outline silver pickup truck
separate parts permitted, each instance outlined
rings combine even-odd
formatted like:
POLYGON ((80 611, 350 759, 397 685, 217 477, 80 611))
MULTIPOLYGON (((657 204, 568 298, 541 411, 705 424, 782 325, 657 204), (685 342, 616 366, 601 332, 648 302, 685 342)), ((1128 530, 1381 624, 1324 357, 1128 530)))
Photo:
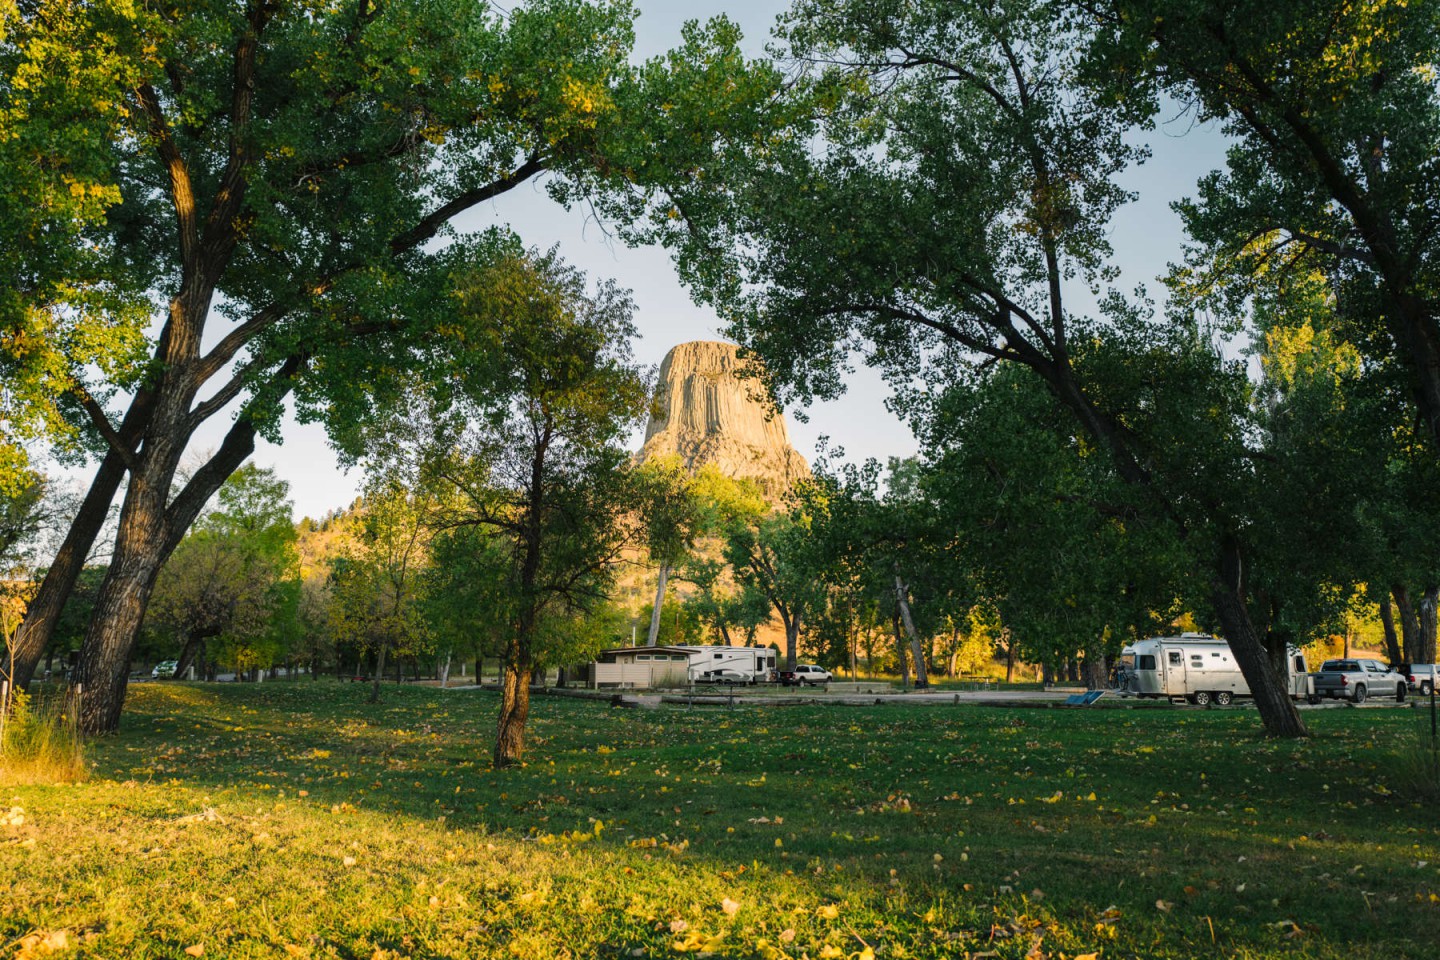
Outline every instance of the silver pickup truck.
POLYGON ((1407 690, 1407 678, 1380 661, 1367 659, 1338 659, 1325 661, 1314 677, 1314 694, 1318 697, 1350 699, 1354 703, 1361 703, 1371 696, 1394 696, 1397 701, 1404 701, 1407 690))

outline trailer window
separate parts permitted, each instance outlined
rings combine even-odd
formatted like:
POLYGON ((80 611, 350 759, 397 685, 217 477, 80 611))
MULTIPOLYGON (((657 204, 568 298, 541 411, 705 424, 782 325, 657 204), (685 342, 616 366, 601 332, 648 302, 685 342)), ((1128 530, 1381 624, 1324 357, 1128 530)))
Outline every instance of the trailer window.
POLYGON ((1306 673, 1306 668, 1305 661, 1303 655, 1297 655, 1294 659, 1294 668, 1297 673, 1306 673))
POLYGON ((1173 665, 1180 665, 1182 661, 1182 654, 1178 651, 1169 651, 1168 654, 1169 663, 1173 665))
POLYGON ((1148 670, 1152 671, 1156 669, 1156 660, 1154 655, 1140 655, 1138 659, 1138 669, 1143 670, 1148 670))
POLYGON ((1191 666, 1195 668, 1204 668, 1204 661, 1202 655, 1198 654, 1192 654, 1191 659, 1191 666))

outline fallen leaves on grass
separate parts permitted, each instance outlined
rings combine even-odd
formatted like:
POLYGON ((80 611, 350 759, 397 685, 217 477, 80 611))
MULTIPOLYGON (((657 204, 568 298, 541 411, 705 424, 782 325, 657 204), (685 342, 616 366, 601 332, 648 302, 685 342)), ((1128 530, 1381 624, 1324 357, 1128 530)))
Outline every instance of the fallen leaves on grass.
POLYGON ((70 935, 66 929, 56 931, 36 931, 20 939, 17 945, 17 951, 14 955, 14 960, 32 960, 65 950, 70 946, 70 935))

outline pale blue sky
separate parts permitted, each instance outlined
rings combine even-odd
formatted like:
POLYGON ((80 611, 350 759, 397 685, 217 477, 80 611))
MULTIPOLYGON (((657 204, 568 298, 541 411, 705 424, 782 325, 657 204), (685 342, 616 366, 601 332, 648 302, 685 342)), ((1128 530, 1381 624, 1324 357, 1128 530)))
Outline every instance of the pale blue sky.
MULTIPOLYGON (((656 365, 676 342, 719 337, 719 322, 711 311, 695 306, 677 280, 667 255, 659 249, 630 249, 612 240, 580 209, 568 212, 551 202, 539 186, 528 185, 468 217, 464 225, 510 222, 530 245, 544 249, 557 244, 565 258, 594 277, 610 277, 633 291, 642 340, 635 347, 641 361, 656 365)), ((1168 203, 1192 190, 1196 179, 1223 162, 1223 144, 1213 131, 1196 129, 1183 117, 1157 131, 1151 139, 1155 156, 1149 163, 1127 175, 1126 184, 1141 194, 1140 200, 1124 209, 1114 223, 1113 240, 1124 275, 1120 288, 1128 290, 1164 273, 1168 262, 1178 258, 1182 234, 1168 203)), ((855 459, 913 454, 916 444, 907 428, 883 407, 887 391, 876 375, 862 368, 850 380, 850 391, 843 399, 811 407, 807 424, 788 417, 793 444, 808 459, 813 458, 817 438, 826 435, 855 459)), ((320 427, 287 424, 286 441, 281 447, 261 442, 255 461, 273 468, 290 483, 297 516, 318 515, 351 502, 361 481, 358 471, 340 472, 320 427)), ((743 27, 751 53, 760 54, 771 26, 786 4, 777 0, 692 0, 686 3, 640 0, 641 17, 637 25, 637 57, 653 56, 678 43, 683 21, 725 13, 743 27)), ((220 429, 197 439, 197 448, 216 445, 220 429)))

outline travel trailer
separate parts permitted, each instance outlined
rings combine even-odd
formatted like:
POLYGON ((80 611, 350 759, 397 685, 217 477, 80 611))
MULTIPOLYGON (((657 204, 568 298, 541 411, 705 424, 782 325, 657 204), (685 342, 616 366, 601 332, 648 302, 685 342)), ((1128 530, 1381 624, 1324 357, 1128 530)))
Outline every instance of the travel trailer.
MULTIPOLYGON (((1183 698, 1192 703, 1228 705, 1236 697, 1250 696, 1250 690, 1226 641, 1208 635, 1187 633, 1177 637, 1149 638, 1123 648, 1120 661, 1121 693, 1146 698, 1183 698)), ((1313 698, 1313 692, 1303 653, 1290 647, 1287 657, 1287 685, 1292 699, 1313 698)))
POLYGON ((683 648, 689 651, 689 676, 692 683, 734 682, 753 683, 773 682, 776 678, 776 651, 767 647, 690 646, 683 648))

